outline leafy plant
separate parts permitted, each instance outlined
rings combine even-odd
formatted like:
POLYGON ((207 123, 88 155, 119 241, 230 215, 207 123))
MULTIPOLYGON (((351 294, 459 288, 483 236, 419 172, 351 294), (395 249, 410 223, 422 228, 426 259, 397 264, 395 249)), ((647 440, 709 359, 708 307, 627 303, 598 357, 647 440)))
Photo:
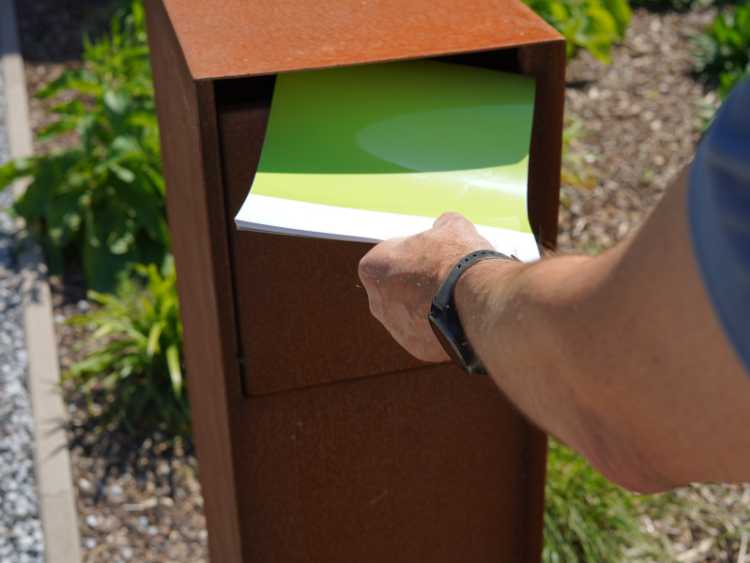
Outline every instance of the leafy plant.
POLYGON ((73 147, 30 158, 9 162, 0 168, 0 188, 22 178, 31 178, 25 193, 14 205, 14 212, 24 218, 28 229, 43 245, 50 270, 58 274, 69 260, 82 266, 89 287, 98 290, 112 290, 119 274, 132 262, 161 263, 168 249, 168 234, 165 216, 164 190, 143 9, 136 0, 127 12, 113 19, 109 35, 94 43, 84 40, 83 67, 68 70, 37 93, 39 100, 58 99, 59 103, 51 109, 57 119, 38 134, 40 141, 72 135, 77 139, 73 147))
POLYGON ((135 265, 133 277, 123 277, 115 294, 90 293, 89 298, 99 306, 92 311, 72 318, 68 322, 74 325, 86 325, 93 329, 93 346, 82 360, 73 365, 63 379, 75 384, 76 390, 87 400, 96 428, 124 433, 139 439, 158 433, 167 438, 190 437, 190 416, 181 360, 182 334, 173 260, 168 259, 161 270, 154 265, 135 265))
POLYGON ((745 77, 750 75, 750 2, 746 1, 743 5, 726 9, 718 13, 714 20, 705 33, 699 36, 696 40, 697 47, 696 58, 696 71, 701 79, 711 86, 718 86, 720 94, 725 97, 738 82, 745 77))
POLYGON ((567 52, 569 57, 581 48, 591 53, 594 57, 603 62, 610 62, 612 46, 623 38, 631 17, 631 12, 627 0, 524 0, 530 7, 559 31, 566 38, 567 52))
POLYGON ((637 517, 636 497, 612 484, 590 467, 585 460, 561 444, 551 441, 548 462, 548 475, 546 490, 543 562, 550 563, 603 562, 623 560, 623 552, 625 548, 645 540, 645 536, 640 532, 637 517))

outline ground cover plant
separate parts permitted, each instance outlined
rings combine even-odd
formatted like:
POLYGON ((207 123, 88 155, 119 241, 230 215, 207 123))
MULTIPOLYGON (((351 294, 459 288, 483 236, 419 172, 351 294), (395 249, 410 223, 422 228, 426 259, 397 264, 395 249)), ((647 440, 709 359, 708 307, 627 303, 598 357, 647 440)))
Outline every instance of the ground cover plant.
POLYGON ((718 87, 720 93, 724 98, 740 80, 750 75, 750 0, 735 7, 729 7, 720 11, 704 34, 700 35, 696 40, 697 49, 696 56, 696 71, 699 77, 707 84, 712 87, 718 87))
POLYGON ((89 287, 98 290, 113 290, 120 273, 133 263, 161 263, 168 252, 168 236, 164 205, 164 184, 161 172, 158 131, 154 110, 153 93, 142 6, 136 1, 126 13, 113 19, 109 35, 93 43, 85 41, 82 67, 69 69, 35 94, 39 98, 60 101, 53 109, 56 120, 37 134, 37 141, 53 140, 68 135, 77 135, 77 142, 67 148, 8 163, 0 168, 0 188, 22 178, 31 178, 25 193, 14 205, 14 211, 25 220, 27 230, 42 244, 50 271, 60 273, 65 265, 72 264, 82 269, 89 287))
POLYGON ((641 532, 638 519, 639 499, 608 481, 577 454, 558 442, 551 440, 548 456, 548 478, 546 483, 543 562, 550 563, 623 561, 627 549, 636 548, 643 552, 658 553, 657 545, 641 532))
POLYGON ((74 400, 84 401, 89 415, 80 434, 96 437, 88 447, 93 451, 99 448, 99 453, 112 453, 106 449, 116 445, 121 458, 115 461, 125 468, 129 460, 137 460, 143 445, 157 444, 189 449, 191 433, 190 414, 182 358, 182 330, 173 261, 169 258, 160 269, 152 265, 134 265, 131 275, 123 276, 114 294, 90 292, 89 296, 94 306, 89 312, 69 318, 69 324, 87 327, 90 336, 84 344, 88 351, 64 373, 63 382, 74 385, 74 400))

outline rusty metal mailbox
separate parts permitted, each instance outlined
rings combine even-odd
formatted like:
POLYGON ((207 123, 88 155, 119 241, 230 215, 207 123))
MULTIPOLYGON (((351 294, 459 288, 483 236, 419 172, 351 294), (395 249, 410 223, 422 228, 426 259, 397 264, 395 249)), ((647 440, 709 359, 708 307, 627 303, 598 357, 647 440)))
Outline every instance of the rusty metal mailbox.
POLYGON ((168 195, 168 209, 184 323, 187 371, 212 562, 350 563, 387 562, 474 563, 539 561, 541 550, 546 438, 510 405, 489 379, 470 377, 451 365, 425 365, 405 354, 369 314, 367 298, 357 279, 357 262, 370 245, 236 231, 232 220, 248 191, 259 159, 276 74, 289 71, 404 59, 431 58, 527 74, 537 79, 530 162, 528 203, 532 227, 540 243, 553 247, 556 239, 565 55, 562 38, 517 0, 147 0, 148 26, 168 195))

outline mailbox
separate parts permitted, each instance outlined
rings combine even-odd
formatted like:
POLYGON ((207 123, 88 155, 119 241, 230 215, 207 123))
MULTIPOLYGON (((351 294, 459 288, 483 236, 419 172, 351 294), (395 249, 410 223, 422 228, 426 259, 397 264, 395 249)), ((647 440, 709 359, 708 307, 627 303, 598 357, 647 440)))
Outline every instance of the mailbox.
POLYGON ((276 74, 305 69, 427 58, 526 74, 536 79, 536 93, 529 167, 528 205, 531 226, 540 244, 554 247, 557 224, 565 55, 562 37, 517 0, 147 0, 148 27, 168 196, 168 210, 183 318, 189 390, 212 562, 352 563, 387 562, 473 563, 538 561, 541 555, 546 437, 513 408, 488 378, 470 377, 452 365, 426 365, 405 354, 370 314, 366 295, 357 278, 357 265, 368 244, 236 231, 233 219, 248 192, 260 157, 276 74))

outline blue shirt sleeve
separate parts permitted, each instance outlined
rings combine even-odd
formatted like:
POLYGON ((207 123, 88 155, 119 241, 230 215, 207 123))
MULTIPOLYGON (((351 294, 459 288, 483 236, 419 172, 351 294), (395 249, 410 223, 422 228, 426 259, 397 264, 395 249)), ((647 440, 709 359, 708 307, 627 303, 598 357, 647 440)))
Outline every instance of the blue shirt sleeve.
POLYGON ((728 337, 750 375, 750 80, 746 80, 735 89, 719 111, 712 125, 700 144, 690 171, 688 194, 688 210, 692 242, 705 288, 728 337))

